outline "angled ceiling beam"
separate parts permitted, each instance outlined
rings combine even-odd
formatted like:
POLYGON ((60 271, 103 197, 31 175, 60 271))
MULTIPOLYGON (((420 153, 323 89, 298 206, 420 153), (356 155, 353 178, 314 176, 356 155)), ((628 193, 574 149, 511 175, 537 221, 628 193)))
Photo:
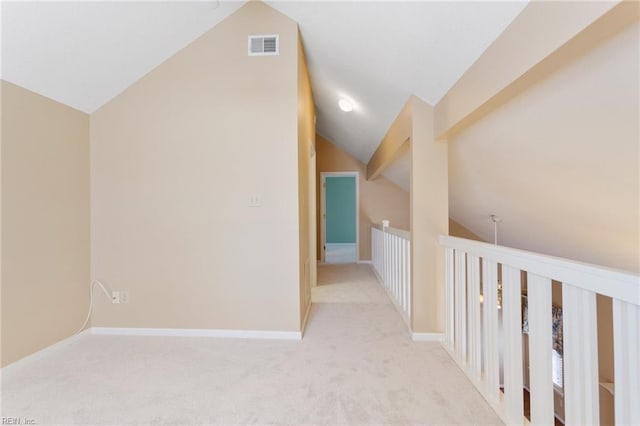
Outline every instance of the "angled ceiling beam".
POLYGON ((412 129, 412 98, 411 96, 396 118, 383 139, 369 161, 366 168, 367 176, 367 180, 371 180, 377 177, 396 159, 408 149, 408 143, 411 137, 412 129))
MULTIPOLYGON (((435 108, 434 132, 437 140, 444 140, 468 126, 534 81, 538 81, 541 73, 535 67, 605 15, 613 15, 607 20, 616 21, 623 19, 637 19, 638 3, 617 1, 599 2, 553 2, 531 1, 527 6, 438 103, 435 108)), ((615 21, 606 25, 616 25, 615 21)))

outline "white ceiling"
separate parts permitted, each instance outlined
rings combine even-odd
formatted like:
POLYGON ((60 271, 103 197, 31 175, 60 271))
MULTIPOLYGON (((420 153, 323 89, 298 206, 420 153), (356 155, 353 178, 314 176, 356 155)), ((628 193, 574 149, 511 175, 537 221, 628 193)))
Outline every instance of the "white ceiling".
POLYGON ((410 95, 414 94, 430 104, 435 104, 527 4, 521 1, 490 2, 484 1, 397 2, 321 2, 313 1, 267 2, 299 23, 308 60, 317 112, 317 124, 318 132, 366 164, 410 95), (353 112, 346 114, 337 108, 339 96, 345 96, 353 100, 356 106, 353 112))
MULTIPOLYGON (((434 105, 471 64, 527 4, 523 1, 367 2, 268 1, 269 4, 299 23, 307 54, 318 116, 318 131, 361 161, 366 163, 411 93, 434 105), (346 96, 354 102, 355 110, 347 115, 337 108, 339 96, 346 96)), ((2 55, 1 78, 86 112, 91 113, 241 6, 243 1, 160 2, 2 2, 2 55)))
POLYGON ((1 78, 85 112, 91 113, 120 93, 137 80, 211 28, 241 6, 242 2, 161 2, 10 2, 2 1, 2 55, 1 78))
MULTIPOLYGON (((573 72, 569 69, 531 91, 522 106, 517 99, 450 141, 450 209, 452 217, 484 238, 491 241, 491 212, 503 217, 500 234, 505 244, 638 271, 637 251, 638 227, 627 228, 638 216, 638 170, 637 33, 628 36, 636 47, 635 56, 629 57, 628 50, 595 54, 573 72), (609 239, 615 239, 618 250, 599 250, 609 239), (567 118, 567 111, 581 113, 567 118), (583 123, 599 123, 595 128, 583 123)), ((299 23, 308 59, 318 114, 318 132, 366 163, 411 93, 434 105, 526 5, 523 1, 373 2, 268 2, 299 23), (336 103, 341 95, 353 100, 356 110, 347 114, 339 110, 336 103)), ((180 49, 235 11, 244 2, 4 2, 2 6, 1 78, 84 111, 91 113, 180 49)), ((406 155, 384 173, 407 190, 410 163, 406 155)))

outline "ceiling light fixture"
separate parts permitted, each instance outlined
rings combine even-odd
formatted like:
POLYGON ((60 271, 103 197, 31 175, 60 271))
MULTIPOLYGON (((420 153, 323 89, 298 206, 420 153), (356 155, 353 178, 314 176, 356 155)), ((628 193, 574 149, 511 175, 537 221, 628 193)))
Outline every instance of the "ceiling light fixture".
POLYGON ((354 108, 353 103, 348 100, 344 98, 341 98, 338 103, 339 106, 342 111, 347 112, 351 112, 353 109, 354 108))

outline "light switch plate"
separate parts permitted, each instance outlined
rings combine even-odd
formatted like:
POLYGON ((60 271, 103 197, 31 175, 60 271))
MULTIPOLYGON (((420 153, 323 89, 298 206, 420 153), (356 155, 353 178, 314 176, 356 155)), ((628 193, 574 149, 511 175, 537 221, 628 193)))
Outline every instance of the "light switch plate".
POLYGON ((250 195, 249 200, 249 207, 261 207, 262 205, 262 197, 259 195, 257 195, 253 194, 255 195, 250 195))

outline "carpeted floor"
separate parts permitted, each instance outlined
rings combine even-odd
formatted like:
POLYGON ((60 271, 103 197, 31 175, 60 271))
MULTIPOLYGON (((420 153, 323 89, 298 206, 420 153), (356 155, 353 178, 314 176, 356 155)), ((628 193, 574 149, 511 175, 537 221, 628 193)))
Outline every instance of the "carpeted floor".
POLYGON ((314 302, 303 341, 280 341, 174 337, 88 336, 51 351, 45 356, 2 370, 2 416, 34 419, 37 424, 286 424, 294 425, 385 424, 501 424, 499 419, 438 344, 412 342, 403 322, 367 265, 319 266, 319 285, 313 292, 314 302))

